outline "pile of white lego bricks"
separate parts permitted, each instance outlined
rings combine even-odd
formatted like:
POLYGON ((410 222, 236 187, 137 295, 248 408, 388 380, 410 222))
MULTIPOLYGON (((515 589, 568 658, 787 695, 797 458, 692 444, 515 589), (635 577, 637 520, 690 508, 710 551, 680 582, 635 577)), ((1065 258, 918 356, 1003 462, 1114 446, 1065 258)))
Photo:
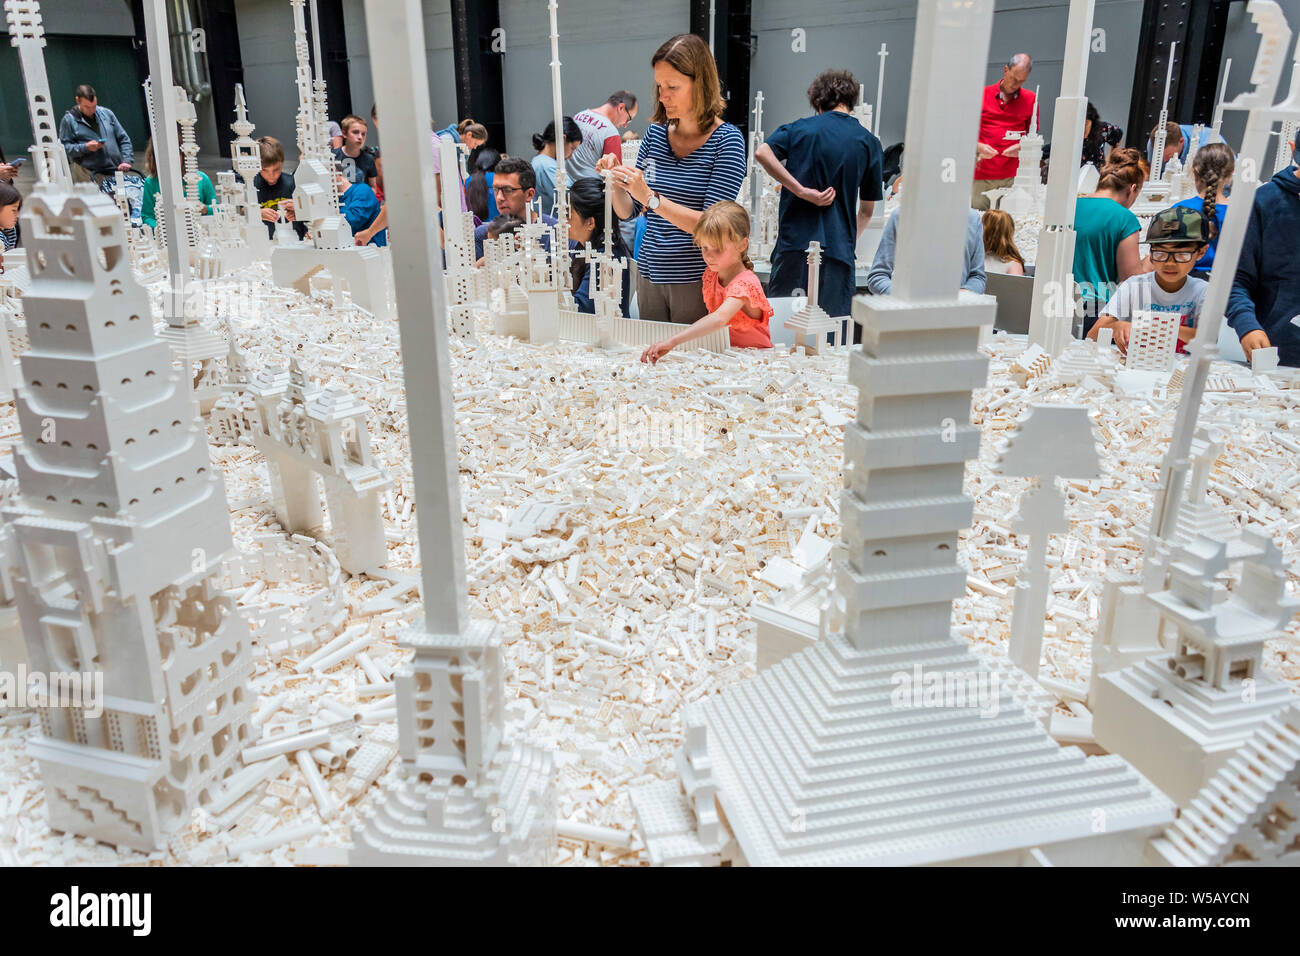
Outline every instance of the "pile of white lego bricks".
MULTIPOLYGON (((674 351, 655 367, 641 365, 636 352, 606 352, 580 345, 533 346, 493 336, 483 315, 477 344, 451 340, 471 613, 501 622, 505 643, 508 728, 556 748, 563 820, 621 832, 598 841, 560 833, 556 861, 574 865, 637 865, 646 861, 628 795, 631 787, 674 775, 672 756, 681 743, 681 706, 754 673, 753 629, 747 607, 797 587, 800 570, 838 538, 843 428, 857 407, 844 357, 674 351)), ((369 403, 373 455, 395 480, 385 506, 390 562, 384 576, 339 573, 327 543, 282 532, 273 517, 265 464, 249 446, 212 448, 225 473, 240 564, 228 576, 259 637, 254 680, 256 747, 324 727, 328 737, 309 761, 270 757, 257 784, 150 856, 49 832, 35 763, 23 751, 35 728, 27 711, 0 718, 0 864, 109 863, 337 864, 345 862, 349 830, 387 777, 397 772, 392 674, 407 655, 395 639, 419 615, 414 520, 397 327, 356 311, 335 311, 326 292, 313 297, 271 288, 265 267, 253 267, 231 322, 254 370, 296 356, 309 377, 352 390, 369 403)), ((1004 653, 1013 587, 1026 547, 1006 526, 1027 480, 991 476, 993 444, 1031 401, 1077 402, 1099 408, 1105 479, 1069 486, 1071 534, 1054 539, 1049 553, 1054 573, 1043 677, 1085 687, 1103 570, 1136 570, 1155 477, 1177 400, 1125 399, 1102 387, 1055 387, 1043 376, 1020 389, 1006 370, 1021 346, 998 336, 993 341, 989 388, 976 392, 975 417, 986 431, 981 460, 969 469, 976 519, 963 541, 970 587, 954 613, 954 626, 983 652, 1004 653)), ((1225 424, 1229 442, 1211 481, 1223 509, 1283 536, 1294 567, 1300 525, 1297 391, 1250 387, 1209 393, 1203 418, 1225 424)), ((1300 646, 1294 631, 1267 648, 1267 669, 1300 685, 1300 646)), ((18 437, 12 406, 1 406, 0 432, 9 443, 18 437)), ((208 288, 215 304, 224 293, 220 280, 208 288)))
POLYGON ((1037 260, 1037 250, 1040 233, 1043 227, 1043 222, 1041 216, 1030 214, 1014 220, 1015 226, 1013 241, 1027 264, 1034 264, 1037 260))

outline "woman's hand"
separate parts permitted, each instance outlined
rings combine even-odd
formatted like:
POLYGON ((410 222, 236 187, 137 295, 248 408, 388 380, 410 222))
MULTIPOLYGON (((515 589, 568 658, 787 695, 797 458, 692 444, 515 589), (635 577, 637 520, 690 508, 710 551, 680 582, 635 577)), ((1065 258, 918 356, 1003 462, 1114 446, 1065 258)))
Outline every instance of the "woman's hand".
POLYGON ((618 158, 612 154, 603 154, 596 163, 595 168, 597 172, 601 172, 611 169, 621 164, 618 158))
POLYGON ((642 171, 638 169, 619 165, 613 167, 614 179, 615 184, 635 200, 642 205, 646 205, 653 192, 645 181, 642 171))
POLYGON ((670 339, 664 339, 649 346, 642 352, 641 361, 644 363, 655 364, 664 355, 671 351, 673 345, 670 339))

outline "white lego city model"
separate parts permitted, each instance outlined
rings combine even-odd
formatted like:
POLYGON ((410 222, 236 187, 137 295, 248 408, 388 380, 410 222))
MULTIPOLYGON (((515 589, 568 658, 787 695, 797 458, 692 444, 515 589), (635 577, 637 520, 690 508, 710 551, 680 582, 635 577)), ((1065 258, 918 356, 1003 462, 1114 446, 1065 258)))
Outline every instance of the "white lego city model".
POLYGON ((719 860, 723 849, 713 825, 713 793, 748 864, 1014 862, 1033 852, 1054 862, 1138 862, 1142 843, 1172 818, 1172 807, 1116 756, 1086 758, 1075 748, 1060 748, 1005 688, 987 695, 988 713, 969 706, 927 711, 920 693, 899 692, 923 672, 988 675, 951 627, 952 600, 965 591, 966 571, 957 563, 957 534, 971 519, 971 501, 961 493, 965 462, 979 450, 979 430, 968 422, 971 390, 985 383, 987 359, 977 349, 980 327, 993 322, 993 300, 963 292, 954 298, 934 279, 960 259, 974 158, 974 125, 950 123, 947 116, 974 113, 992 22, 992 0, 955 5, 929 0, 919 4, 905 160, 902 235, 894 295, 855 298, 855 317, 863 325, 863 348, 850 356, 850 380, 859 388, 859 414, 845 431, 846 486, 841 512, 847 557, 836 569, 846 612, 844 629, 760 672, 758 676, 693 704, 686 725, 700 724, 684 754, 684 788, 655 801, 633 800, 644 832, 655 832, 654 815, 695 819, 695 829, 647 837, 647 851, 665 862, 719 860), (936 181, 924 190, 915 186, 947 157, 966 157, 953 183, 936 181), (1104 834, 1093 823, 1099 811, 1107 817, 1104 834), (1004 786, 985 790, 993 773, 1004 786), (923 220, 939 229, 906 228, 923 220))

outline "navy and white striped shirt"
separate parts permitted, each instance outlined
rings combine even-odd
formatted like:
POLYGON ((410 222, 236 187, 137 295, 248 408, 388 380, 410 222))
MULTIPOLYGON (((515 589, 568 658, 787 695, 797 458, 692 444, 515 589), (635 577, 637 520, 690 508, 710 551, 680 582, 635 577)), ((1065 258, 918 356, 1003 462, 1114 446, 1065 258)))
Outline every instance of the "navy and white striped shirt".
MULTIPOLYGON (((744 136, 735 125, 724 122, 717 127, 705 142, 685 158, 678 158, 671 149, 665 124, 652 124, 647 129, 637 157, 637 168, 644 170, 647 184, 663 197, 692 209, 702 210, 719 201, 736 200, 746 170, 747 150, 744 136)), ((653 211, 647 211, 647 226, 637 262, 639 273, 655 284, 700 282, 706 266, 692 236, 653 211)))

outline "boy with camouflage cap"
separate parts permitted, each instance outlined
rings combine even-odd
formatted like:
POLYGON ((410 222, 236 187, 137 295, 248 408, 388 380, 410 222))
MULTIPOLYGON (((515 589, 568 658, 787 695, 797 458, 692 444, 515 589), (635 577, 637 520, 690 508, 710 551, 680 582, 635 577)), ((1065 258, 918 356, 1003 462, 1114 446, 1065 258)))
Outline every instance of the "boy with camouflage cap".
POLYGON ((1132 276, 1118 286, 1088 336, 1095 341, 1101 328, 1113 328, 1114 342, 1121 352, 1127 351, 1132 319, 1137 312, 1179 313, 1182 327, 1179 331, 1177 351, 1184 352, 1186 343, 1194 337, 1199 316, 1208 288, 1207 281, 1188 276, 1208 247, 1213 225, 1200 210, 1187 207, 1171 207, 1158 213, 1149 226, 1146 241, 1150 246, 1150 255, 1153 271, 1132 276))

